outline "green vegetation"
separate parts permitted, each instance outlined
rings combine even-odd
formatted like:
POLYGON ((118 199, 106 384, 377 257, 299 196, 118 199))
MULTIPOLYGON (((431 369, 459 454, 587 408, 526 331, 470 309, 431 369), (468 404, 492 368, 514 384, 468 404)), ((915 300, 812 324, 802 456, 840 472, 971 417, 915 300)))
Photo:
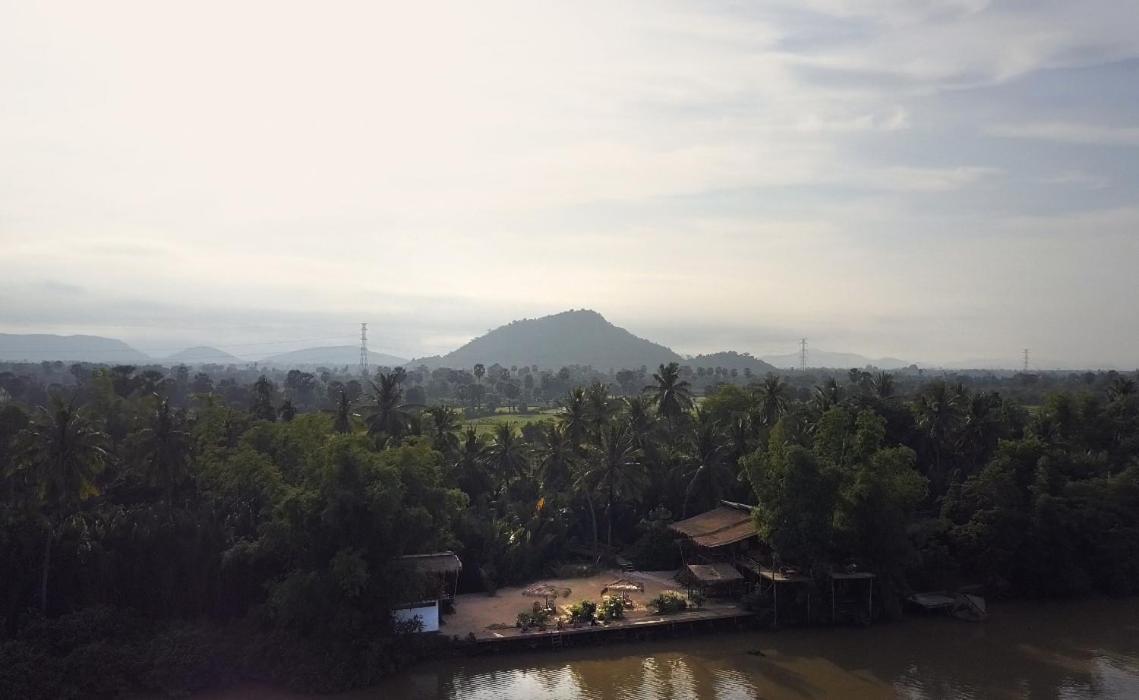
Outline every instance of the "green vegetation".
POLYGON ((688 608, 688 601, 683 594, 676 591, 663 591, 662 593, 648 601, 648 605, 652 610, 658 614, 671 614, 683 611, 688 608))
MULTIPOLYGON (((756 504, 756 525, 781 562, 815 575, 852 562, 879 574, 882 602, 894 612, 904 591, 979 582, 1001 595, 1052 596, 1139 592, 1139 397, 1133 377, 1113 374, 975 379, 971 384, 852 370, 804 387, 805 373, 733 381, 726 371, 698 405, 699 373, 678 365, 603 374, 580 369, 538 374, 528 368, 380 372, 364 381, 331 372, 253 375, 45 363, 0 370, 0 697, 105 697, 131 692, 182 692, 249 676, 316 691, 365 685, 441 644, 392 624, 391 608, 431 594, 427 582, 399 562, 401 555, 453 548, 464 562, 460 591, 487 591, 564 571, 582 571, 618 551, 649 569, 676 566, 670 521, 714 507, 722 499, 756 504), (565 387, 537 416, 495 413, 489 430, 465 426, 458 410, 426 399, 462 393, 462 409, 489 412, 489 398, 514 393, 535 395, 565 387), (1032 414, 998 388, 1038 403, 1032 414)), ((661 596, 653 607, 670 611, 689 602, 678 594, 661 596)), ((610 599, 593 612, 606 620, 623 614, 610 599)))

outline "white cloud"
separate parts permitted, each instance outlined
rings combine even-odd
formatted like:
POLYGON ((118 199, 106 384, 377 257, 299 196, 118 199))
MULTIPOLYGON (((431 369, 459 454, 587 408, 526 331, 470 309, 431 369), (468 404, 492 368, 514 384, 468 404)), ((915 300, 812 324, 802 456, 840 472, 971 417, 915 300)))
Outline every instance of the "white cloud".
POLYGON ((1139 146, 1139 127, 1119 127, 1067 122, 1030 122, 1017 124, 999 124, 985 128, 985 134, 1005 138, 1039 140, 1066 143, 1123 146, 1139 146))

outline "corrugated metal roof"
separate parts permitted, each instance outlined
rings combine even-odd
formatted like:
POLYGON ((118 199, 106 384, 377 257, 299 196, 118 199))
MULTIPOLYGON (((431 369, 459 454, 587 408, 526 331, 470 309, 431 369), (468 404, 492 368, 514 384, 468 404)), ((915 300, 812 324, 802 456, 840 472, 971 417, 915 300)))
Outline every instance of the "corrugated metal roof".
POLYGON ((671 529, 692 539, 697 545, 705 547, 717 547, 741 541, 756 535, 755 526, 750 513, 734 507, 721 506, 712 510, 672 524, 671 529))

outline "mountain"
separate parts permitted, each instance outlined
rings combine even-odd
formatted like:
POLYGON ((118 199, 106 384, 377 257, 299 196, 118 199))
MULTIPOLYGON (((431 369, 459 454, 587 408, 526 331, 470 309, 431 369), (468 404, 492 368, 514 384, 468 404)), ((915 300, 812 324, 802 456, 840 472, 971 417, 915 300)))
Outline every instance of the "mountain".
MULTIPOLYGON (((880 369, 891 370, 907 367, 912 363, 899 359, 890 357, 882 358, 870 358, 854 353, 830 352, 819 350, 809 350, 806 364, 810 367, 845 369, 873 366, 880 369)), ((787 369, 798 368, 800 364, 800 357, 798 353, 778 355, 765 355, 761 359, 777 367, 787 369)))
POLYGON ((223 365, 234 364, 245 364, 246 361, 220 349, 208 346, 198 346, 185 349, 164 359, 166 363, 173 365, 182 364, 194 365, 199 364, 219 364, 223 365))
POLYGON ((87 362, 113 364, 142 364, 152 362, 148 356, 119 340, 97 336, 79 335, 64 336, 49 334, 0 334, 0 361, 27 361, 31 362, 50 361, 87 362))
POLYGON ((468 368, 480 363, 487 365, 497 363, 504 366, 521 365, 537 365, 542 368, 557 369, 569 365, 587 365, 601 370, 638 368, 643 365, 652 368, 662 363, 684 360, 681 356, 664 346, 648 341, 610 323, 599 313, 585 309, 568 311, 540 318, 514 321, 475 339, 448 354, 412 361, 412 365, 424 364, 430 367, 468 368))
MULTIPOLYGON (((277 354, 261 360, 261 364, 269 364, 287 367, 316 366, 334 367, 347 365, 351 366, 359 364, 360 350, 358 346, 345 345, 309 348, 277 354)), ((407 364, 408 360, 387 354, 369 351, 369 367, 397 367, 407 364)))
POLYGON ((748 369, 754 374, 760 375, 776 371, 776 367, 747 353, 740 353, 732 351, 724 351, 714 353, 698 355, 685 360, 684 364, 694 368, 711 368, 722 367, 730 370, 735 369, 741 371, 748 369))

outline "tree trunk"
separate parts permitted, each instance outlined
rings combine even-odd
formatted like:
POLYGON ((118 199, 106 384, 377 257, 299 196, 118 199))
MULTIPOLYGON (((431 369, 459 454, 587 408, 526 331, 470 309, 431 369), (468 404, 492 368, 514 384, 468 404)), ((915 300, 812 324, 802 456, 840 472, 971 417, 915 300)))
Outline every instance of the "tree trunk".
POLYGON ((587 503, 591 517, 593 540, 593 549, 594 562, 595 564, 598 557, 597 551, 599 538, 598 527, 595 509, 591 495, 586 491, 586 497, 587 503))
POLYGON ((41 608, 41 612, 46 615, 48 603, 48 584, 52 545, 54 537, 54 529, 49 521, 46 525, 46 533, 44 551, 42 564, 40 598, 41 608))
POLYGON ((614 487, 613 478, 611 477, 609 481, 609 485, 607 509, 607 545, 611 553, 613 548, 612 541, 612 526, 613 512, 612 512, 614 497, 614 487))

